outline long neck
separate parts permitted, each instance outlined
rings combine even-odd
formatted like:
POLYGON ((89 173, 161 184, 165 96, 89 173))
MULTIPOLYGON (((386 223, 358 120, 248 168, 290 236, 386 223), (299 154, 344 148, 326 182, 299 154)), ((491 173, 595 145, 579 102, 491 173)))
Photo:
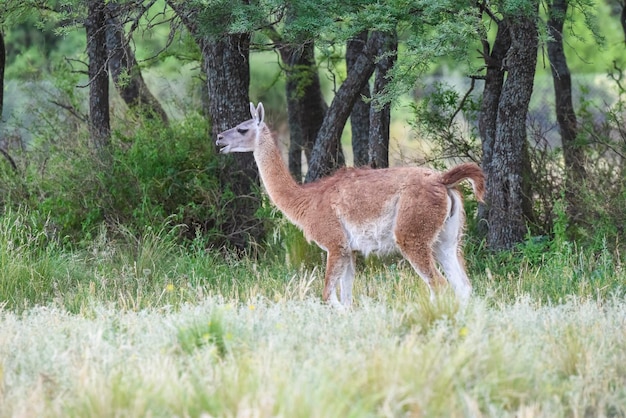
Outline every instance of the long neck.
POLYGON ((306 192, 303 187, 296 182, 291 175, 283 159, 280 151, 276 142, 272 136, 268 128, 264 125, 261 130, 257 147, 254 152, 254 157, 258 167, 262 181, 267 192, 274 204, 294 223, 300 224, 304 211, 308 205, 306 203, 306 192))

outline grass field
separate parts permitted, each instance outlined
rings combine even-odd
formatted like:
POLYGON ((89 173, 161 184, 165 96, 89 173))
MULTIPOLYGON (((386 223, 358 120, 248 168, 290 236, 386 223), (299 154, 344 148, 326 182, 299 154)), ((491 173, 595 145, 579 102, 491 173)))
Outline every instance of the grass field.
POLYGON ((355 286, 355 307, 345 313, 320 303, 322 269, 287 266, 279 256, 268 254, 259 261, 233 259, 198 248, 181 248, 162 231, 148 231, 141 239, 97 237, 91 248, 69 251, 47 241, 44 228, 33 228, 22 214, 0 217, 0 357, 0 417, 366 417, 370 416, 453 417, 626 417, 626 278, 619 253, 613 250, 584 251, 568 243, 542 250, 531 246, 516 254, 467 253, 475 291, 469 306, 460 310, 451 295, 444 294, 431 304, 427 290, 404 263, 394 258, 385 266, 361 259, 355 286))

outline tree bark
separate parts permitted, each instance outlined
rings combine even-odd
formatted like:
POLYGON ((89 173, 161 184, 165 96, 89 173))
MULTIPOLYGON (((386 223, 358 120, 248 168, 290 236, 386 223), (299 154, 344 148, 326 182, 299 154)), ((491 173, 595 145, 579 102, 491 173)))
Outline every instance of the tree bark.
MULTIPOLYGON (((6 52, 3 34, 0 30, 0 123, 4 122, 2 118, 3 109, 4 87, 4 74, 6 62, 6 52)), ((2 144, 0 141, 0 152, 9 163, 14 171, 17 172, 17 166, 15 162, 8 152, 2 148, 2 144)))
POLYGON ((290 25, 298 18, 299 8, 287 4, 285 23, 282 35, 273 26, 266 29, 265 34, 272 40, 274 48, 280 54, 286 77, 286 93, 290 139, 288 159, 289 171, 297 182, 302 183, 303 177, 302 157, 303 153, 308 164, 316 138, 328 108, 322 93, 318 69, 316 63, 314 37, 310 34, 299 32, 299 39, 284 41, 291 29, 290 25))
MULTIPOLYGON (((250 80, 249 57, 250 34, 226 35, 223 39, 200 42, 209 93, 209 111, 212 122, 212 138, 216 138, 217 134, 250 118, 249 107, 249 86, 250 80)), ((232 164, 224 164, 221 180, 223 190, 229 186, 238 199, 232 202, 233 219, 226 232, 229 241, 238 248, 243 249, 249 246, 250 238, 258 242, 263 233, 262 226, 255 214, 262 203, 255 192, 259 186, 259 175, 253 155, 249 153, 233 155, 232 164)))
POLYGON ((106 6, 106 42, 109 55, 108 60, 109 70, 115 86, 121 97, 129 108, 138 110, 150 118, 157 117, 167 124, 168 120, 167 115, 157 99, 149 90, 143 78, 134 54, 126 39, 123 26, 119 18, 121 8, 118 3, 108 2, 106 6))
MULTIPOLYGON (((511 43, 509 30, 505 20, 498 23, 496 37, 491 50, 487 40, 483 39, 483 56, 485 60, 486 68, 484 87, 480 111, 478 117, 478 128, 481 139, 482 153, 482 168, 485 173, 491 173, 490 165, 493 158, 493 148, 496 137, 498 107, 505 77, 505 71, 503 67, 503 61, 511 43)), ((488 229, 489 195, 484 203, 479 204, 477 216, 479 220, 478 225, 479 233, 483 236, 487 235, 488 229)), ((492 188, 490 181, 491 177, 487 176, 486 183, 487 191, 492 188)))
MULTIPOLYGON (((250 75, 249 62, 250 34, 246 33, 225 34, 218 38, 201 34, 194 10, 187 7, 184 1, 167 0, 168 5, 173 9, 194 37, 201 51, 203 71, 206 75, 209 99, 208 110, 211 121, 211 137, 214 141, 218 134, 250 118, 249 107, 249 93, 250 75)), ((230 221, 221 226, 221 231, 231 245, 238 249, 243 250, 250 247, 251 241, 259 241, 263 234, 262 225, 255 215, 261 203, 256 191, 260 184, 258 171, 252 153, 241 153, 222 158, 223 166, 220 179, 221 189, 231 191, 237 198, 232 201, 226 211, 231 215, 230 221)))
MULTIPOLYGON (((366 83, 361 90, 355 102, 350 115, 350 119, 352 135, 352 144, 354 164, 355 167, 369 165, 369 145, 370 123, 370 104, 362 98, 369 99, 371 96, 369 83, 366 83)), ((352 71, 358 58, 363 52, 368 36, 368 31, 362 31, 355 38, 348 40, 346 51, 346 66, 348 75, 352 71)))
POLYGON ((511 46, 505 58, 505 64, 508 71, 508 75, 503 87, 498 107, 496 137, 493 148, 492 160, 487 173, 491 188, 487 191, 490 204, 487 243, 493 249, 509 249, 522 241, 526 233, 525 210, 524 203, 529 197, 525 179, 528 174, 525 155, 526 141, 526 122, 528 107, 532 93, 537 56, 538 36, 536 25, 536 15, 539 3, 535 3, 535 16, 525 16, 506 17, 511 37, 511 46))
POLYGON ((91 144, 95 150, 102 151, 107 148, 110 142, 109 87, 107 64, 105 5, 105 0, 88 0, 88 14, 85 23, 87 43, 89 86, 89 124, 91 144))
POLYGON ((327 108, 322 94, 320 80, 315 61, 313 41, 306 41, 301 45, 279 45, 279 49, 286 73, 286 91, 288 114, 288 121, 290 132, 290 143, 288 160, 290 172, 299 183, 303 181, 302 158, 303 152, 307 162, 309 161, 315 140, 323 121, 327 108))
POLYGON ((549 17, 547 25, 549 38, 548 43, 548 54, 551 66, 555 95, 555 103, 556 117, 560 130, 562 147, 565 165, 566 185, 566 197, 569 204, 568 211, 571 216, 575 216, 576 210, 577 191, 584 180, 586 176, 584 161, 584 149, 576 143, 577 132, 578 132, 576 115, 573 107, 571 77, 564 52, 562 31, 568 6, 568 0, 553 0, 549 9, 549 17))
POLYGON ((0 124, 2 120, 4 97, 4 75, 6 63, 6 50, 5 46, 4 37, 2 32, 0 29, 0 124))
POLYGON ((340 164, 340 137, 346 122, 359 93, 363 87, 367 83, 375 68, 375 58, 382 45, 384 38, 380 32, 375 32, 370 35, 363 52, 356 61, 352 70, 338 90, 327 112, 315 142, 308 172, 305 181, 311 182, 331 173, 340 164))
MULTIPOLYGON (((369 165, 374 168, 385 168, 389 166, 389 146, 391 107, 390 103, 386 103, 382 108, 378 109, 375 105, 370 108, 369 152, 368 153, 369 165)), ((374 97, 383 93, 385 88, 388 83, 388 74, 396 61, 398 44, 397 33, 394 31, 393 33, 383 34, 384 42, 379 54, 382 58, 377 62, 373 91, 374 97)))

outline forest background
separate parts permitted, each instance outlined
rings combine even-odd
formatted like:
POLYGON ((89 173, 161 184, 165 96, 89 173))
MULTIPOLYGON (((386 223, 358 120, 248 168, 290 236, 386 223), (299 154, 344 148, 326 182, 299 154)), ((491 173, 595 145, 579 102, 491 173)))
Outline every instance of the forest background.
POLYGON ((123 225, 138 233, 146 226, 168 222, 187 238, 202 236, 210 247, 232 246, 243 250, 265 241, 273 215, 259 192, 259 178, 250 155, 217 159, 212 143, 216 133, 247 119, 247 101, 264 101, 273 127, 285 147, 291 173, 300 181, 313 181, 347 162, 356 166, 386 167, 391 164, 429 164, 441 168, 465 159, 480 163, 487 174, 487 204, 480 205, 473 234, 493 250, 510 249, 532 236, 551 237, 560 206, 565 211, 568 237, 575 241, 615 241, 623 229, 623 195, 622 64, 624 33, 620 28, 623 5, 619 2, 454 2, 324 3, 313 8, 309 2, 212 3, 140 2, 5 2, 2 9, 4 90, 2 133, 3 207, 30 207, 62 241, 77 243, 104 227, 123 225))
POLYGON ((0 416, 626 416, 626 314, 622 241, 626 215, 624 95, 625 5, 622 1, 505 0, 499 1, 207 1, 0 0, 0 78, 2 85, 0 145, 0 416), (359 259, 354 309, 343 316, 320 303, 323 256, 264 197, 251 155, 219 156, 214 145, 216 134, 249 118, 248 101, 263 102, 292 174, 301 182, 313 181, 344 165, 425 165, 443 169, 461 161, 477 161, 487 174, 487 200, 483 206, 466 193, 468 221, 464 247, 475 296, 463 311, 448 294, 431 304, 424 286, 401 258, 359 259))

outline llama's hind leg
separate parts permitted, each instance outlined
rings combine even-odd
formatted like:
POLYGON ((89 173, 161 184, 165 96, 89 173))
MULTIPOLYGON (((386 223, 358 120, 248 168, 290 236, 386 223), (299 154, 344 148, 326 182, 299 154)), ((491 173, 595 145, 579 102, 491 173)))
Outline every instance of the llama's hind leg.
POLYGON ((404 258, 408 260, 415 271, 429 287, 431 301, 433 300, 436 294, 446 286, 446 281, 436 267, 430 242, 433 239, 425 241, 418 238, 418 234, 409 234, 406 236, 400 233, 396 232, 396 242, 404 258))
POLYGON ((437 270, 432 253, 429 247, 421 250, 412 249, 401 249, 403 256, 408 260, 415 271, 427 285, 429 289, 431 302, 434 299, 436 294, 440 293, 444 289, 446 288, 446 281, 439 271, 437 270))
POLYGON ((453 199, 452 207, 457 210, 452 210, 450 216, 444 224, 433 246, 434 255, 443 270, 448 281, 453 288, 457 296, 462 303, 466 303, 468 301, 472 288, 466 272, 460 244, 464 223, 464 214, 461 209, 462 202, 456 191, 450 198, 453 199))
POLYGON ((463 258, 458 245, 446 245, 448 244, 439 242, 435 244, 434 253, 437 260, 443 270, 448 281, 459 299, 462 303, 466 303, 470 296, 472 288, 466 273, 463 258))
POLYGON ((394 239, 403 256, 408 260, 417 273, 429 287, 431 300, 434 299, 435 294, 446 287, 446 281, 436 267, 432 247, 445 219, 447 208, 447 201, 446 190, 433 190, 426 200, 423 196, 411 196, 401 201, 398 210, 398 214, 394 231, 394 239))

